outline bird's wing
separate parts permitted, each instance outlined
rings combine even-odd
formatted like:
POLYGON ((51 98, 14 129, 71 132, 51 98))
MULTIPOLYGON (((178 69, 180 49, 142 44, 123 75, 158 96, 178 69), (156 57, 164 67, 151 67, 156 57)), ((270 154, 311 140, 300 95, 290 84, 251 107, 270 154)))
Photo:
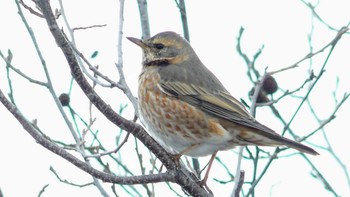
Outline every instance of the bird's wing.
POLYGON ((192 105, 197 107, 210 114, 227 120, 235 123, 267 132, 271 134, 275 134, 275 132, 263 125, 259 123, 252 117, 241 103, 227 92, 225 91, 209 91, 205 88, 191 84, 187 84, 179 82, 172 82, 167 81, 160 84, 160 89, 166 94, 180 99, 192 105))
POLYGON ((209 91, 205 88, 200 86, 178 82, 167 81, 167 82, 164 81, 159 84, 162 92, 170 96, 176 97, 192 105, 202 109, 204 111, 214 116, 222 118, 231 122, 251 128, 251 132, 253 132, 258 135, 263 136, 275 142, 268 145, 285 145, 289 147, 294 148, 300 151, 314 155, 319 155, 316 151, 311 148, 300 143, 283 137, 278 134, 271 129, 258 122, 248 113, 244 107, 238 100, 234 98, 223 88, 218 91, 209 91))

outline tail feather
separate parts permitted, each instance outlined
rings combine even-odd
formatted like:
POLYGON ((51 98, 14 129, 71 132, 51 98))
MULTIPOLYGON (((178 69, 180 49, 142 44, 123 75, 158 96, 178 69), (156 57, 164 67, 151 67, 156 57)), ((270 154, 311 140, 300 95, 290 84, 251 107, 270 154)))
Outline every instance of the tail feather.
POLYGON ((295 149, 301 152, 306 153, 313 155, 318 155, 320 154, 310 147, 302 144, 299 142, 289 139, 278 134, 272 130, 265 126, 258 123, 260 127, 260 129, 253 128, 249 130, 243 131, 244 127, 239 128, 241 129, 239 136, 240 139, 252 145, 269 146, 287 146, 287 147, 295 149))
POLYGON ((302 144, 301 143, 284 137, 276 133, 276 132, 264 125, 255 121, 254 124, 255 128, 253 128, 252 132, 256 135, 265 138, 266 142, 270 140, 271 145, 284 146, 295 149, 301 152, 306 153, 313 155, 318 155, 320 154, 310 147, 302 144))
POLYGON ((287 146, 287 147, 295 149, 301 152, 306 153, 313 155, 319 155, 319 153, 315 151, 315 150, 308 146, 302 144, 298 142, 291 140, 287 138, 282 137, 282 141, 283 145, 287 146))

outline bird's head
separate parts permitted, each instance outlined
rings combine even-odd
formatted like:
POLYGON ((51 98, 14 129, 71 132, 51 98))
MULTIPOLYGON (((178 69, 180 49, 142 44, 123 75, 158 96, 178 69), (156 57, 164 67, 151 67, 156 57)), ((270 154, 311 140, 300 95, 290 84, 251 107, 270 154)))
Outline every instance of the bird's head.
POLYGON ((143 67, 152 66, 164 66, 172 64, 179 64, 189 59, 189 57, 192 57, 194 52, 188 42, 179 35, 174 32, 166 31, 168 32, 162 32, 150 38, 146 39, 140 39, 131 37, 127 37, 130 41, 141 47, 143 50, 143 67))

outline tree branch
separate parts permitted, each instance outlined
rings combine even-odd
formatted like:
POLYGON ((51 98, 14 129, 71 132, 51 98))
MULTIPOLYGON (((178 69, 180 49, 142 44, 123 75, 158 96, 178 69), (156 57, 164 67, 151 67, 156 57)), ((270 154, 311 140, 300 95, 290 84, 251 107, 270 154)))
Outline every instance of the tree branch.
POLYGON ((169 181, 174 182, 175 175, 171 173, 162 173, 155 175, 149 175, 126 177, 121 177, 106 173, 100 171, 95 169, 86 163, 78 159, 74 156, 65 150, 49 140, 42 135, 40 133, 37 128, 24 117, 17 107, 12 104, 5 96, 0 89, 0 101, 8 110, 19 122, 23 127, 36 141, 38 143, 49 150, 65 159, 74 165, 93 176, 100 179, 105 182, 108 182, 122 184, 138 184, 154 182, 158 182, 169 181))
POLYGON ((139 9, 141 25, 142 33, 142 39, 146 39, 150 37, 150 30, 148 14, 147 1, 148 0, 137 0, 139 9))
MULTIPOLYGON (((178 168, 173 159, 164 149, 149 136, 141 126, 131 121, 125 119, 112 110, 110 106, 105 103, 93 89, 83 75, 80 69, 77 61, 72 49, 59 28, 52 12, 51 6, 47 0, 39 0, 39 5, 44 15, 50 30, 58 45, 64 54, 69 65, 70 66, 72 75, 89 100, 113 123, 122 129, 128 131, 136 137, 150 150, 151 150, 164 165, 168 169, 169 173, 164 173, 160 175, 149 175, 143 178, 146 184, 147 180, 158 181, 162 180, 158 178, 164 177, 164 181, 172 181, 177 183, 183 187, 188 193, 194 196, 208 196, 208 193, 198 185, 197 180, 193 180, 189 172, 184 168, 178 168)), ((137 179, 140 177, 134 177, 137 179)))

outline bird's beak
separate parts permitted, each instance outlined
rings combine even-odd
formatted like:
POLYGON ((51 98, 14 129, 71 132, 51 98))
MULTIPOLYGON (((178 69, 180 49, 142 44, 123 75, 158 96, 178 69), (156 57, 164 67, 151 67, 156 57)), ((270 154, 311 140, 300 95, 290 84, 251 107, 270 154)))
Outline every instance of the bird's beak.
POLYGON ((127 39, 139 46, 143 49, 148 48, 148 45, 146 44, 140 39, 132 37, 126 37, 127 39))

